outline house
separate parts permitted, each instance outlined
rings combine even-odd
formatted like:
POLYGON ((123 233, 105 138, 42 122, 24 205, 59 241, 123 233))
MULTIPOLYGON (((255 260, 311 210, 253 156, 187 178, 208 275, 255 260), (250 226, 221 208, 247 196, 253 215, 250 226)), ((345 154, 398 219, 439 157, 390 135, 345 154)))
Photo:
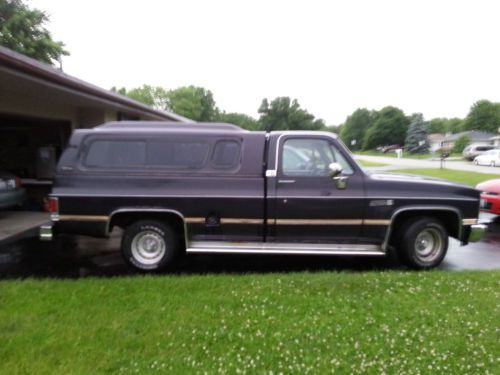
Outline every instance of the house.
POLYGON ((428 136, 430 146, 429 148, 429 152, 434 153, 442 147, 442 145, 441 144, 445 137, 445 135, 440 133, 433 133, 428 136))
POLYGON ((466 135, 469 138, 470 144, 487 145, 492 144, 491 139, 493 134, 485 132, 472 130, 473 131, 467 131, 449 135, 445 136, 441 142, 441 147, 451 149, 454 145, 457 140, 466 135))
POLYGON ((21 177, 28 191, 34 192, 37 186, 50 184, 55 165, 73 130, 77 128, 89 128, 108 121, 133 120, 159 120, 183 122, 194 122, 188 119, 170 112, 154 109, 123 96, 101 88, 64 73, 57 69, 0 46, 0 170, 8 170, 21 177))

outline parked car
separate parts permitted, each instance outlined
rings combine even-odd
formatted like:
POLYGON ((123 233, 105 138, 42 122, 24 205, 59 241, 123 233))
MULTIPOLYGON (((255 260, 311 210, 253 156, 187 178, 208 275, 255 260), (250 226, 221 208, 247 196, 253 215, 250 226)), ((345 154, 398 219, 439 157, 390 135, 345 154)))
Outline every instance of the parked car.
POLYGON ((400 145, 390 145, 388 146, 383 146, 381 150, 383 153, 394 152, 399 149, 404 150, 404 146, 400 145))
POLYGON ((21 182, 19 178, 12 174, 4 171, 0 171, 0 209, 11 208, 9 207, 20 206, 24 203, 25 197, 25 190, 21 186, 21 182))
POLYGON ((480 209, 483 211, 495 214, 500 216, 500 179, 493 179, 495 180, 490 180, 480 183, 475 188, 481 192, 481 200, 480 209))
POLYGON ((329 132, 292 131, 270 132, 252 132, 227 124, 187 124, 132 122, 108 123, 94 129, 78 129, 72 135, 68 146, 59 161, 49 202, 52 224, 41 228, 40 237, 47 240, 60 233, 107 237, 115 226, 124 229, 121 247, 123 257, 130 266, 145 272, 166 269, 178 255, 197 253, 377 256, 384 256, 394 250, 409 267, 420 269, 436 268, 446 255, 449 235, 464 244, 479 239, 485 228, 477 223, 480 197, 478 190, 440 180, 392 174, 371 173, 363 171, 337 136, 329 132))
POLYGON ((480 155, 475 157, 473 163, 476 165, 487 165, 495 167, 496 166, 500 166, 500 149, 492 149, 488 151, 487 151, 480 155))
POLYGON ((486 152, 495 148, 494 146, 488 145, 477 145, 473 144, 468 146, 464 149, 462 153, 463 157, 467 160, 472 161, 478 156, 481 155, 486 152))

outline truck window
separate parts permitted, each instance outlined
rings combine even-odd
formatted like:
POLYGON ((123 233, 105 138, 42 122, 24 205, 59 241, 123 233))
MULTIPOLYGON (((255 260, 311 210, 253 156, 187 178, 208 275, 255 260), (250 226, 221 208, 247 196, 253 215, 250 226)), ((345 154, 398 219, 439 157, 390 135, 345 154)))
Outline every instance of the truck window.
POLYGON ((131 167, 140 167, 145 165, 145 155, 146 145, 144 141, 126 141, 96 140, 91 143, 86 156, 84 164, 88 167, 100 167, 107 168, 112 167, 116 168, 131 167))
POLYGON ((214 149, 211 160, 214 167, 228 169, 234 167, 239 164, 240 160, 240 145, 237 141, 231 140, 223 140, 217 142, 214 149))
POLYGON ((205 163, 210 148, 208 143, 199 142, 173 141, 151 141, 148 143, 147 156, 147 165, 156 166, 162 166, 172 168, 178 168, 197 169, 202 168, 205 163))
POLYGON ((343 174, 352 174, 353 171, 349 164, 338 150, 326 140, 322 139, 303 139, 295 138, 286 140, 282 149, 282 170, 284 175, 289 176, 328 176, 330 172, 329 164, 335 162, 341 164, 343 168, 343 174))

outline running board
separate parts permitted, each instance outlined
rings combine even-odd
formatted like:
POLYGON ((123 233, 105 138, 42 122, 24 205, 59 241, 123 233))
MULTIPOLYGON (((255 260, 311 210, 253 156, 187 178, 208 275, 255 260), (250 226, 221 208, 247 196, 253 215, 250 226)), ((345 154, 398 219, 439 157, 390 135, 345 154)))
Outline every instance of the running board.
POLYGON ((192 241, 186 251, 186 253, 193 254, 207 253, 216 254, 266 254, 309 255, 359 255, 374 256, 387 255, 378 245, 336 244, 288 243, 267 243, 245 242, 226 242, 204 241, 192 241))

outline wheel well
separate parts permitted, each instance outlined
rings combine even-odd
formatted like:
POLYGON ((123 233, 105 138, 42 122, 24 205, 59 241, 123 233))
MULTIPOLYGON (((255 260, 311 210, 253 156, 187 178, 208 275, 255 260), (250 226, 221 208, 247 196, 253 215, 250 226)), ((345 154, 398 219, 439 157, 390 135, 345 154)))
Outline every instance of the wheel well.
POLYGON ((137 211, 123 211, 112 215, 108 227, 110 233, 115 226, 123 229, 135 222, 141 220, 157 220, 165 223, 171 226, 174 231, 179 235, 179 242, 183 249, 186 245, 186 230, 184 220, 180 215, 172 212, 137 211))
POLYGON ((461 225, 459 216, 457 212, 446 210, 418 210, 414 210, 404 211, 398 214, 394 219, 392 226, 392 230, 390 234, 392 239, 393 235, 397 230, 400 225, 404 222, 410 219, 417 217, 432 217, 438 219, 442 224, 445 228, 449 236, 453 237, 458 239, 460 234, 460 229, 461 225))

